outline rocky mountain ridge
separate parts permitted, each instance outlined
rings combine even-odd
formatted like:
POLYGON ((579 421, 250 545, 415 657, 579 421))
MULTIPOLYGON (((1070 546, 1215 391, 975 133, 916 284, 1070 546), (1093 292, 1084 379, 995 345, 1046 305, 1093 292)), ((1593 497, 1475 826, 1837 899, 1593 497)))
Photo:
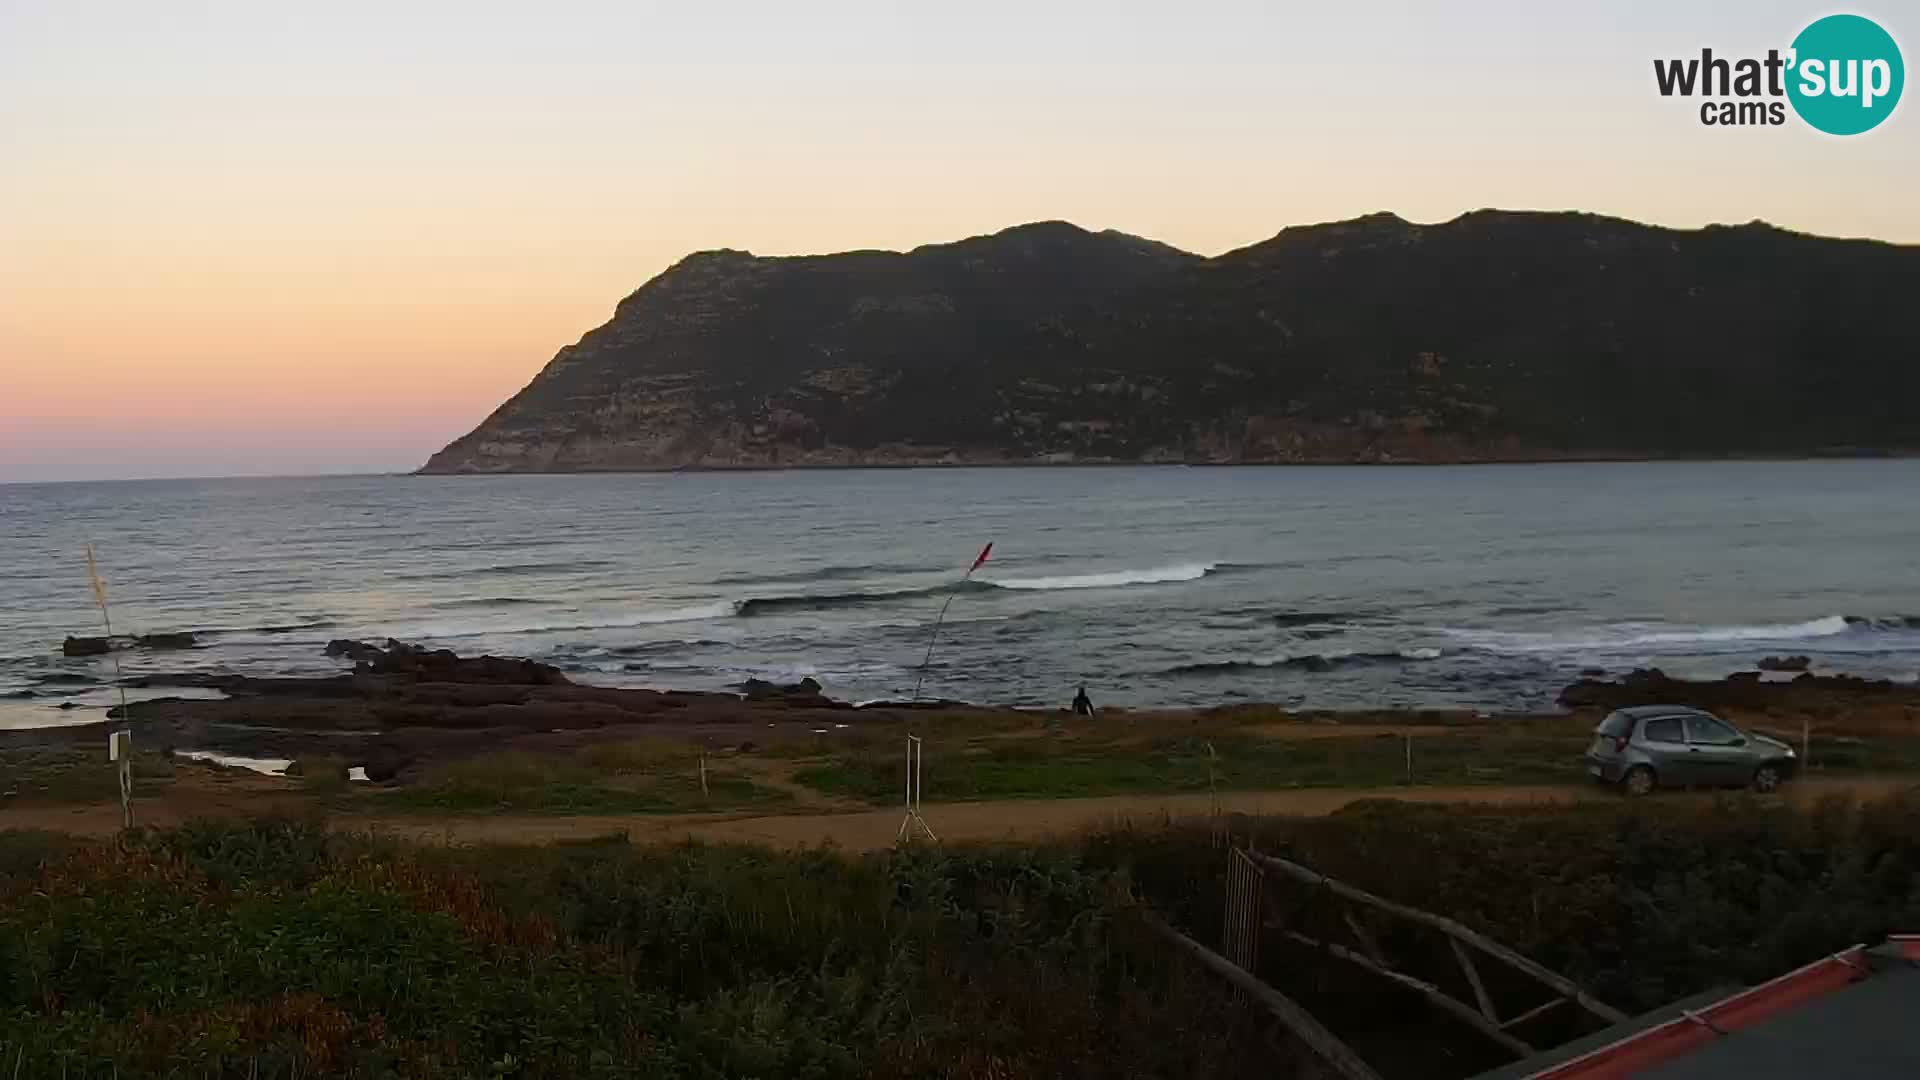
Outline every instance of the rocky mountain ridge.
POLYGON ((727 250, 690 254, 621 301, 611 319, 561 351, 524 389, 426 463, 423 473, 465 473, 968 463, 1149 462, 1233 463, 1443 461, 1908 452, 1920 446, 1920 248, 1795 234, 1760 223, 1678 231, 1588 214, 1479 211, 1436 225, 1416 225, 1389 213, 1285 230, 1264 242, 1208 259, 1134 236, 1048 221, 908 251, 765 257, 727 250))

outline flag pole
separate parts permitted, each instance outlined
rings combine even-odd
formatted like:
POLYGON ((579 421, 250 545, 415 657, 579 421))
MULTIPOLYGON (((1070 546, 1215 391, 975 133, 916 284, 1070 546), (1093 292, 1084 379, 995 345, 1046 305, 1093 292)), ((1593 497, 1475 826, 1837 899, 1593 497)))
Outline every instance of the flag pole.
POLYGON ((969 568, 950 590, 940 609, 930 633, 929 642, 917 675, 912 701, 916 703, 921 700, 922 684, 934 650, 938 633, 948 609, 960 589, 989 557, 994 544, 990 542, 985 545, 969 568))

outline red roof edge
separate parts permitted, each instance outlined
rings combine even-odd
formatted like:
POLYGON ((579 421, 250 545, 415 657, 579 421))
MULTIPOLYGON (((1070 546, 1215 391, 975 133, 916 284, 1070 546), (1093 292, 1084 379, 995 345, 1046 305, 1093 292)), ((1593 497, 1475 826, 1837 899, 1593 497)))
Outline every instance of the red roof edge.
POLYGON ((1920 962, 1920 934, 1889 935, 1887 944, 1892 947, 1908 960, 1920 962))
MULTIPOLYGON (((1623 1037, 1619 1040, 1531 1075, 1527 1080, 1616 1080, 1681 1056, 1724 1035, 1765 1022, 1772 1017, 1870 976, 1865 946, 1855 946, 1667 1022, 1623 1037)), ((1907 956, 1920 961, 1920 934, 1889 938, 1907 956)))

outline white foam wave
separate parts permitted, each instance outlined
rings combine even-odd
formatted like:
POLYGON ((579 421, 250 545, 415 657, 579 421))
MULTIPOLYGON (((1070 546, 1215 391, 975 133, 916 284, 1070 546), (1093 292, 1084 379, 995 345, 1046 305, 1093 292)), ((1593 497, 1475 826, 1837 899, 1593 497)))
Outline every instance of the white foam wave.
POLYGON ((175 749, 172 754, 177 757, 192 760, 205 761, 225 766, 243 768, 266 775, 283 776, 292 763, 292 759, 276 759, 227 754, 208 751, 175 749))
POLYGON ((1490 652, 1520 654, 1613 650, 1676 646, 1705 646, 1762 641, 1794 641, 1845 634, 1850 628, 1845 616, 1834 615, 1796 623, 1713 626, 1678 626, 1654 623, 1623 623, 1558 632, 1507 632, 1449 628, 1446 632, 1467 642, 1470 646, 1490 652))
POLYGON ((1123 570, 1077 575, 1050 576, 1027 578, 1000 578, 984 579, 996 587, 1014 590, 1054 590, 1116 587, 1129 585, 1167 583, 1197 580, 1214 570, 1217 564, 1209 562, 1180 564, 1137 570, 1123 570))
MULTIPOLYGON (((175 749, 172 754, 177 757, 192 760, 205 761, 225 766, 242 768, 266 775, 284 777, 293 763, 292 759, 262 758, 207 751, 175 749)), ((348 781, 369 782, 364 766, 353 766, 348 769, 348 781)))

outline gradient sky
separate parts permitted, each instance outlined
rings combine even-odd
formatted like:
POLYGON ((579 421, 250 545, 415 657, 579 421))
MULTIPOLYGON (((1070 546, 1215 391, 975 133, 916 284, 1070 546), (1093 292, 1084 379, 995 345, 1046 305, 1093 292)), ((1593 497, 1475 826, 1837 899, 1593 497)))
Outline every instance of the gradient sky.
MULTIPOLYGON (((831 3, 473 2, 181 3, 0 0, 0 480, 408 470, 475 423, 642 282, 688 251, 727 246, 769 254, 916 246, 1049 217, 1126 230, 1210 254, 1257 241, 1284 227, 1386 209, 1427 222, 1479 207, 1586 209, 1681 227, 1759 218, 1806 231, 1920 243, 1920 99, 1867 136, 1835 140, 1804 127, 1705 129, 1689 103, 1656 95, 1651 59, 1699 53, 1762 54, 1831 8, 1794 3, 1225 3, 831 3)), ((1884 1, 1846 9, 1880 19, 1919 64, 1920 9, 1884 1)))

